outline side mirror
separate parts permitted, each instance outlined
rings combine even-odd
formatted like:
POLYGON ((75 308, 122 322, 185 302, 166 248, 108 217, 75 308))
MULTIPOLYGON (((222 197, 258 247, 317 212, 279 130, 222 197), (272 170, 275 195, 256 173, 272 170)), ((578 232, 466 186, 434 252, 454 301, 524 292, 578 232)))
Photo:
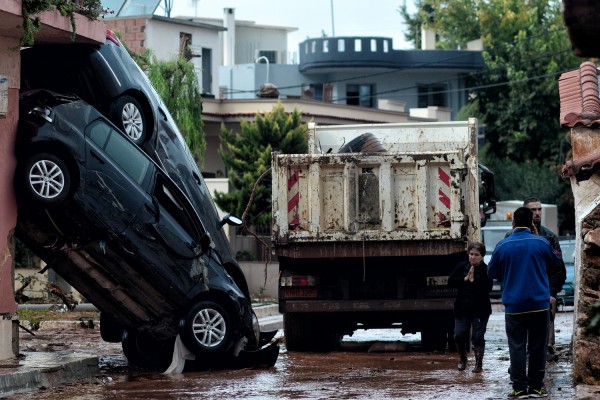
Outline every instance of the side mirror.
POLYGON ((244 222, 239 218, 229 213, 228 213, 221 219, 220 224, 222 226, 226 224, 234 226, 241 226, 244 222))

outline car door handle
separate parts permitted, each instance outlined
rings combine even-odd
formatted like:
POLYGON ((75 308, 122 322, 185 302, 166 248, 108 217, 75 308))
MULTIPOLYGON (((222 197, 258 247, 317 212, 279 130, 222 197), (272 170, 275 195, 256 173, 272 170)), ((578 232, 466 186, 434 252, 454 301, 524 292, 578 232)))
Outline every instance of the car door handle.
POLYGON ((103 159, 93 150, 90 150, 90 152, 91 156, 98 160, 101 164, 103 164, 105 163, 103 159))

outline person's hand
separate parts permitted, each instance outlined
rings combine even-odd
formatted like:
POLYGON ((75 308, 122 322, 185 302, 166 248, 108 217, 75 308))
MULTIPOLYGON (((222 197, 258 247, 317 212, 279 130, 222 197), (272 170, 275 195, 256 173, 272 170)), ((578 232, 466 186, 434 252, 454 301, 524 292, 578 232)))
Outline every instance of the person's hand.
POLYGON ((536 226, 534 225, 536 224, 532 224, 532 227, 531 232, 535 235, 539 235, 539 233, 536 226))
POLYGON ((551 296, 550 299, 550 305, 553 307, 556 303, 556 298, 551 296))
POLYGON ((464 279, 465 283, 466 281, 473 282, 474 280, 474 266, 471 266, 470 269, 464 279))

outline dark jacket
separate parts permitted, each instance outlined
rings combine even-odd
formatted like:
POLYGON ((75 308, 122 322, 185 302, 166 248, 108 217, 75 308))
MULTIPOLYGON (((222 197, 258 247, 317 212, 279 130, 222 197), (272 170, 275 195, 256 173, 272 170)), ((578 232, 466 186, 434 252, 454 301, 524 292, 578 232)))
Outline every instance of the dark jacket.
POLYGON ((543 237, 532 234, 528 228, 516 228, 510 236, 504 239, 497 244, 490 261, 488 273, 490 277, 502 280, 503 286, 502 302, 507 313, 516 313, 545 310, 549 308, 551 291, 551 279, 557 275, 556 270, 563 266, 560 255, 552 247, 549 241, 543 237))
POLYGON ((482 261, 475 269, 473 282, 463 280, 467 275, 470 268, 469 261, 465 261, 458 264, 449 277, 448 286, 457 288, 457 296, 455 300, 454 307, 455 316, 460 317, 467 315, 473 315, 482 318, 488 317, 492 312, 489 295, 492 288, 492 279, 488 277, 487 270, 487 265, 482 261))

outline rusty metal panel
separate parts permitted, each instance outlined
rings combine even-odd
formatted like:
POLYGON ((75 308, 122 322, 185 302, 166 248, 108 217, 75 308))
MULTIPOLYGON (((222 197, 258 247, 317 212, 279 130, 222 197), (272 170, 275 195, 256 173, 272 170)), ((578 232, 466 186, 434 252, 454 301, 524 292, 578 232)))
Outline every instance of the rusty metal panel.
POLYGON ((387 124, 328 127, 320 127, 310 124, 309 137, 314 154, 286 155, 275 154, 273 158, 273 239, 276 246, 292 243, 319 243, 377 241, 441 241, 448 240, 461 242, 478 238, 479 221, 478 176, 476 150, 476 121, 469 122, 416 124, 387 124), (316 144, 335 146, 336 133, 339 144, 349 141, 367 129, 393 150, 381 153, 334 153, 320 154, 316 144), (298 195, 289 188, 288 179, 295 171, 300 171, 297 185, 298 195), (292 198, 300 200, 296 203, 289 205, 292 198), (296 207, 290 215, 290 207, 296 207))

